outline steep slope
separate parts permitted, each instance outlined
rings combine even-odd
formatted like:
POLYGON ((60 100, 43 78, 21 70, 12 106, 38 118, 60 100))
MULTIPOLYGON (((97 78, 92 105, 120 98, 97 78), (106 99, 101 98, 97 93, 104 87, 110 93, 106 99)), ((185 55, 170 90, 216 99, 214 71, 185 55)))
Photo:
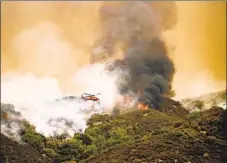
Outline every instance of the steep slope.
POLYGON ((16 112, 13 105, 9 104, 5 104, 1 103, 1 133, 5 134, 7 136, 17 140, 17 141, 21 141, 18 139, 20 139, 19 135, 23 127, 22 122, 22 118, 20 112, 16 112))
POLYGON ((177 101, 173 100, 169 98, 162 98, 162 101, 161 99, 159 106, 160 104, 160 110, 158 110, 169 115, 183 117, 189 113, 189 111, 183 107, 181 103, 177 101))
MULTIPOLYGON (((225 112, 220 108, 217 107, 202 113, 197 113, 189 115, 184 119, 172 117, 158 112, 151 111, 132 113, 122 116, 116 118, 112 121, 118 121, 122 124, 114 124, 118 126, 119 125, 127 131, 131 128, 131 133, 127 140, 127 133, 124 139, 120 140, 111 144, 106 144, 98 149, 99 150, 83 162, 95 163, 102 162, 108 163, 121 162, 143 163, 147 162, 160 162, 161 160, 165 162, 205 162, 209 163, 216 162, 223 163, 227 162, 227 146, 226 139, 224 136, 224 132, 227 128, 224 128, 224 124, 225 112), (127 126, 129 127, 122 127, 127 126)), ((112 123, 108 122, 109 123, 97 125, 103 130, 99 134, 105 135, 105 133, 111 133, 111 129, 105 132, 104 128, 112 123)), ((87 131, 91 130, 95 127, 91 127, 87 131)))
POLYGON ((219 91, 221 92, 216 92, 200 96, 199 97, 189 98, 181 100, 182 105, 190 111, 206 110, 209 109, 214 106, 223 107, 221 108, 226 109, 226 91, 219 91))
MULTIPOLYGON (((19 132, 21 139, 28 145, 22 145, 15 142, 1 134, 1 161, 22 163, 39 162, 47 162, 62 163, 66 161, 71 161, 85 163, 113 163, 126 162, 135 163, 166 162, 202 162, 211 163, 215 162, 223 163, 227 163, 227 111, 219 107, 214 107, 206 111, 190 113, 182 107, 180 103, 170 99, 162 99, 160 105, 161 111, 152 109, 144 110, 130 109, 133 111, 122 114, 116 113, 112 115, 105 114, 105 115, 94 114, 87 122, 88 127, 84 133, 77 133, 71 138, 67 139, 67 135, 58 135, 46 138, 43 135, 36 132, 34 127, 27 122, 23 122, 24 129, 19 132), (39 153, 46 153, 44 154, 52 159, 50 160, 39 153)), ((8 122, 7 119, 3 122, 8 122)), ((9 109, 7 113, 9 114, 9 109)))
POLYGON ((18 143, 0 133, 1 143, 1 147, 0 162, 3 163, 51 163, 52 161, 47 157, 43 155, 36 149, 29 145, 23 145, 18 143))

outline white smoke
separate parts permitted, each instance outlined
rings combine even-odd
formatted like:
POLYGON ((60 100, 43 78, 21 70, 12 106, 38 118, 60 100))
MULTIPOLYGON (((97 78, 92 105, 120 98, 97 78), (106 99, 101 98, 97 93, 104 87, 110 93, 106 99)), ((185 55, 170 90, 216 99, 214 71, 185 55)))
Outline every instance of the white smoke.
POLYGON ((109 108, 113 108, 114 107, 116 103, 121 97, 118 91, 117 85, 121 83, 118 82, 122 81, 124 82, 122 78, 122 80, 118 80, 120 76, 125 76, 126 72, 118 70, 114 72, 111 73, 107 70, 105 70, 105 64, 96 64, 83 67, 80 71, 78 71, 74 78, 75 82, 76 83, 84 87, 84 91, 90 93, 95 94, 100 93, 100 95, 99 95, 102 100, 102 106, 107 109, 109 108))
POLYGON ((178 74, 174 79, 173 83, 173 87, 177 88, 176 92, 176 96, 173 98, 176 100, 182 100, 188 98, 198 97, 203 95, 215 92, 222 91, 225 89, 226 89, 226 81, 218 81, 220 82, 215 81, 211 74, 208 72, 203 72, 203 71, 190 77, 185 77, 185 74, 183 73, 178 73, 178 74))
POLYGON ((17 142, 21 141, 19 134, 20 130, 21 132, 21 127, 18 123, 14 122, 9 123, 8 125, 2 124, 1 127, 1 132, 7 136, 13 138, 17 141, 19 141, 17 142))
POLYGON ((17 141, 19 142, 21 141, 20 136, 19 137, 22 127, 21 122, 22 118, 19 113, 14 111, 12 105, 2 105, 1 103, 1 133, 3 133, 7 136, 13 138, 17 141))
POLYGON ((30 74, 24 75, 20 75, 11 73, 3 74, 2 77, 1 87, 2 103, 9 103, 15 105, 15 110, 20 112, 24 118, 36 127, 36 131, 42 133, 46 136, 50 136, 56 134, 67 133, 71 136, 78 131, 84 131, 86 127, 86 121, 92 114, 99 113, 110 113, 119 99, 122 99, 117 90, 117 77, 119 77, 119 73, 117 72, 110 74, 105 69, 105 64, 96 64, 83 67, 75 74, 74 83, 81 85, 81 91, 88 93, 95 94, 100 93, 99 97, 101 102, 85 101, 80 98, 82 92, 75 92, 72 96, 77 96, 78 99, 72 100, 62 100, 58 101, 55 99, 62 99, 63 97, 68 95, 62 93, 58 86, 58 80, 50 77, 40 78, 30 74))
MULTIPOLYGON (((122 71, 118 70, 110 74, 109 72, 105 70, 105 64, 101 64, 87 65, 81 68, 81 65, 87 64, 82 60, 86 60, 86 54, 80 47, 74 46, 64 37, 63 30, 56 24, 50 21, 44 21, 36 25, 31 26, 17 34, 12 40, 12 49, 17 58, 19 59, 17 71, 4 73, 2 74, 1 91, 1 103, 12 104, 15 106, 15 110, 20 112, 23 118, 36 127, 36 131, 40 132, 47 136, 66 132, 72 136, 76 132, 80 130, 84 131, 86 127, 86 121, 92 114, 105 112, 110 113, 118 101, 124 99, 118 94, 117 84, 117 78, 121 77, 122 71), (83 92, 94 94, 99 94, 100 102, 97 102, 78 100, 58 102, 54 99, 60 99, 66 96, 78 96, 79 99, 83 92), (70 92, 72 94, 64 93, 66 92, 70 92)), ((12 127, 6 129, 12 130, 12 127)))

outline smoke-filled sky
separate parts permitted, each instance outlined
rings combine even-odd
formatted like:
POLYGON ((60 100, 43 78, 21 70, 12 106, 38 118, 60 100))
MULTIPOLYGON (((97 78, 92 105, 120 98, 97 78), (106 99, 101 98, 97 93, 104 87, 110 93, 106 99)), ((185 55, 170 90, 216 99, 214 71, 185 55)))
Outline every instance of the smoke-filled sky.
POLYGON ((157 109, 160 97, 168 95, 174 90, 178 99, 205 94, 211 92, 225 89, 226 45, 225 21, 226 21, 225 2, 175 2, 149 2, 95 2, 61 1, 51 2, 39 1, 25 2, 1 2, 1 102, 13 104, 23 117, 36 127, 37 131, 49 135, 56 133, 68 132, 71 136, 79 129, 85 130, 86 126, 86 119, 93 114, 106 112, 110 113, 116 105, 120 108, 129 108, 140 100, 147 100, 157 109), (83 92, 92 93, 101 93, 98 97, 102 100, 96 103, 84 101, 58 102, 54 99, 69 95, 77 95, 83 92), (106 64, 94 62, 96 55, 107 58, 110 64, 106 64), (66 121, 73 121, 71 126, 66 125, 66 121), (126 100, 130 96, 131 100, 126 100), (113 71, 109 71, 113 67, 113 71))
MULTIPOLYGON (((43 2, 2 2, 1 9, 1 58, 2 73, 11 72, 22 74, 32 74, 38 77, 52 77, 58 79, 61 89, 66 92, 80 91, 81 87, 72 84, 75 73, 83 66, 90 62, 90 54, 95 42, 102 31, 100 31, 100 23, 98 11, 103 2, 43 2)), ((165 33, 164 37, 168 44, 170 49, 174 49, 171 54, 171 58, 173 58, 176 70, 173 83, 173 88, 176 92, 178 98, 198 95, 225 88, 226 72, 225 74, 226 60, 226 35, 225 31, 226 17, 226 6, 225 2, 197 2, 189 1, 187 2, 177 2, 178 12, 178 23, 174 29, 165 33)))
POLYGON ((203 1, 199 2, 178 2, 177 3, 179 11, 179 17, 178 26, 174 30, 169 32, 166 36, 169 41, 172 44, 176 46, 176 50, 173 55, 174 55, 175 64, 177 71, 175 75, 175 79, 173 84, 175 89, 177 93, 177 97, 187 96, 194 95, 198 95, 204 93, 211 92, 217 89, 219 90, 226 88, 226 19, 226 2, 215 1, 207 2, 203 1))

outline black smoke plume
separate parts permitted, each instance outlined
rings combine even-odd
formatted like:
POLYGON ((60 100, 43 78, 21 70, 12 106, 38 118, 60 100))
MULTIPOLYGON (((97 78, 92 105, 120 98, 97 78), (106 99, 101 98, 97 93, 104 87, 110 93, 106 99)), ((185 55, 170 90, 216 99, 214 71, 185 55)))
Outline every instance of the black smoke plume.
POLYGON ((164 96, 170 96, 172 91, 171 83, 175 72, 174 64, 169 57, 167 48, 162 38, 162 33, 167 30, 174 28, 177 21, 177 7, 175 2, 141 2, 124 2, 104 2, 103 6, 101 6, 99 13, 102 24, 103 36, 96 42, 91 60, 93 62, 99 61, 104 56, 100 54, 105 54, 105 57, 113 57, 116 53, 116 48, 120 46, 123 53, 123 59, 114 61, 110 70, 117 68, 128 68, 130 75, 125 85, 118 86, 122 94, 127 93, 131 91, 139 95, 140 101, 148 104, 152 107, 158 108, 160 100, 164 96))

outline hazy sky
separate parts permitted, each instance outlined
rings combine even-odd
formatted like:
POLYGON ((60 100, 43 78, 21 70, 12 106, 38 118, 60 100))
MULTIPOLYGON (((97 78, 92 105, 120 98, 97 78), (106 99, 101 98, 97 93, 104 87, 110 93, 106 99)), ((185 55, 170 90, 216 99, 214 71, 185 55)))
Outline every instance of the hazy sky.
MULTIPOLYGON (((11 2, 2 2, 1 17, 1 40, 2 72, 10 71, 14 71, 22 73, 31 72, 39 76, 53 76, 59 78, 62 83, 67 83, 71 75, 82 65, 89 63, 89 52, 98 32, 99 34, 99 27, 97 11, 102 2, 40 2, 11 2), (44 47, 53 47, 48 49, 44 47)), ((179 12, 179 21, 177 27, 164 35, 168 43, 176 47, 172 55, 177 69, 173 85, 177 93, 183 96, 191 89, 206 85, 203 89, 204 93, 209 90, 218 89, 223 89, 224 85, 221 82, 226 80, 226 2, 209 2, 177 1, 179 12)))
POLYGON ((177 27, 174 31, 170 32, 169 36, 170 40, 176 44, 177 48, 176 57, 176 61, 181 67, 190 71, 194 69, 190 66, 196 66, 207 69, 213 74, 216 79, 225 80, 226 78, 225 68, 226 62, 226 2, 204 2, 206 1, 196 2, 191 1, 185 2, 181 2, 177 2, 179 9, 179 22, 177 27))
POLYGON ((210 2, 206 1, 196 2, 190 1, 186 1, 182 2, 178 1, 177 3, 179 11, 179 19, 178 26, 172 31, 167 34, 167 38, 172 44, 176 46, 176 50, 173 55, 174 55, 174 60, 177 68, 177 72, 175 76, 175 79, 173 84, 176 91, 183 96, 188 95, 200 94, 214 91, 215 90, 220 90, 226 88, 226 27, 226 2, 222 1, 210 2), (195 90, 198 91, 196 94, 195 90))

